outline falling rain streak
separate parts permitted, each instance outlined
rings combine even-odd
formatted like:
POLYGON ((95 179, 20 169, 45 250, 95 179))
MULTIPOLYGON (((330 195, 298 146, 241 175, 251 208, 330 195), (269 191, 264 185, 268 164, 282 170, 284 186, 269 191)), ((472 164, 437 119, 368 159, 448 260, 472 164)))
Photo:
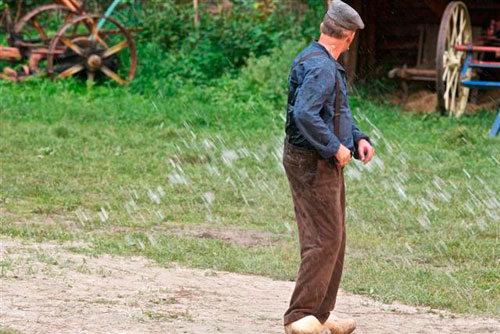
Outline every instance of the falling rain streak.
MULTIPOLYGON (((217 207, 229 204, 234 210, 248 213, 240 217, 257 223, 264 203, 274 203, 264 209, 269 210, 276 207, 291 209, 288 187, 281 162, 283 138, 278 137, 258 143, 241 140, 237 143, 224 139, 222 135, 206 136, 196 135, 186 122, 186 135, 169 144, 171 153, 165 156, 164 174, 156 184, 142 185, 129 185, 122 187, 126 195, 121 208, 100 208, 95 214, 81 208, 75 213, 80 224, 84 226, 94 219, 104 223, 111 223, 124 215, 136 225, 156 223, 168 223, 168 218, 179 214, 203 217, 208 222, 218 222, 224 219, 224 212, 219 212, 217 207)), ((464 167, 460 178, 448 179, 444 176, 431 174, 414 166, 415 158, 409 157, 403 145, 391 141, 362 113, 358 120, 370 126, 368 130, 377 149, 377 154, 369 165, 354 160, 346 169, 347 187, 362 187, 361 191, 387 209, 387 216, 394 229, 411 226, 417 233, 432 233, 433 228, 438 228, 440 210, 452 206, 460 219, 453 223, 456 229, 462 229, 471 235, 497 227, 500 220, 500 203, 498 185, 489 184, 471 170, 464 167), (423 191, 414 184, 424 184, 423 191)), ((377 229, 375 221, 370 221, 370 216, 348 203, 348 221, 363 221, 363 229, 372 231, 377 229)), ((441 163, 428 152, 421 152, 417 167, 441 163)), ((281 224, 286 233, 293 233, 293 224, 285 219, 281 224)), ((490 156, 492 170, 500 167, 500 161, 494 156, 490 156)), ((442 252, 445 245, 442 241, 433 246, 442 252)), ((411 245, 406 244, 407 252, 412 253, 411 245)))

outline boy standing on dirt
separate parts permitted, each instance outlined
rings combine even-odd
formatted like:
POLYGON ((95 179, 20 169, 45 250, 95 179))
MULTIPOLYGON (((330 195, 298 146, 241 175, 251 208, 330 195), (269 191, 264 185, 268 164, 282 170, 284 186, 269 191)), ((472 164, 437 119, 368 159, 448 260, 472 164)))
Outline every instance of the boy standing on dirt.
POLYGON ((342 273, 346 238, 345 223, 345 194, 343 169, 349 162, 353 154, 367 164, 375 153, 367 136, 356 127, 348 104, 346 79, 344 70, 337 60, 342 53, 348 50, 357 30, 365 27, 358 13, 346 3, 335 0, 325 16, 320 28, 321 32, 320 38, 299 54, 292 66, 289 78, 289 95, 287 111, 286 134, 283 162, 292 193, 298 229, 301 253, 301 263, 290 305, 284 316, 285 332, 289 334, 307 334, 326 333, 339 334, 350 333, 357 327, 353 319, 338 319, 329 313, 334 309, 342 273))

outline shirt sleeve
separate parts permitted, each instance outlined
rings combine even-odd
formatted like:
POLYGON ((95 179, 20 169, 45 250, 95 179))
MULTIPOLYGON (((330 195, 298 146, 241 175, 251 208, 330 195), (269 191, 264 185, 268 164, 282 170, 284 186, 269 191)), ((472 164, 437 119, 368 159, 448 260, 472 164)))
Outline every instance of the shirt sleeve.
POLYGON ((335 81, 334 72, 317 64, 310 68, 306 68, 304 79, 298 91, 295 103, 294 114, 294 119, 297 126, 306 140, 316 149, 323 158, 329 159, 335 155, 340 146, 340 141, 328 127, 325 123, 320 114, 326 101, 333 92, 335 81))
POLYGON ((357 145, 357 142, 362 139, 366 139, 367 141, 371 143, 371 142, 368 136, 359 130, 359 129, 355 124, 353 119, 352 126, 352 133, 354 144, 357 145))

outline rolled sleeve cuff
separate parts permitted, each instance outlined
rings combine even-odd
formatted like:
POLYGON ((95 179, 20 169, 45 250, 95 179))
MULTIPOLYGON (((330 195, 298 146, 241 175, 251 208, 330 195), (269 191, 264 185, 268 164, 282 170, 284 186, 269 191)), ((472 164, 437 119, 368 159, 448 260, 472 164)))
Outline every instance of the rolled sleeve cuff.
POLYGON ((334 136, 333 136, 329 143, 321 150, 319 150, 319 154, 325 159, 330 159, 335 156, 339 149, 341 144, 339 140, 334 136))
POLYGON ((353 137, 355 145, 357 146, 357 144, 361 139, 365 139, 366 140, 372 145, 372 143, 369 137, 366 135, 362 133, 359 134, 353 137))

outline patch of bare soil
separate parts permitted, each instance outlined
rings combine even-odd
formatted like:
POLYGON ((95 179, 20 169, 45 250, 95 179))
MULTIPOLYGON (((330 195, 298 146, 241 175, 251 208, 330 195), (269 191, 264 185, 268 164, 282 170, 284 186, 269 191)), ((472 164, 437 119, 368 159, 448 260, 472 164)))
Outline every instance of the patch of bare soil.
MULTIPOLYGON (((420 90, 409 94, 407 102, 405 106, 405 110, 413 111, 423 113, 437 112, 438 100, 436 93, 428 90, 420 90)), ((493 110, 500 105, 500 91, 480 91, 473 102, 469 101, 465 112, 471 114, 480 109, 488 109, 493 110)), ((397 92, 390 97, 391 103, 397 105, 403 105, 403 100, 401 92, 397 92)))
MULTIPOLYGON (((71 253, 56 243, 27 244, 17 239, 0 237, 1 274, 0 297, 0 328, 18 330, 24 333, 222 333, 230 334, 282 333, 282 316, 293 288, 293 282, 277 281, 268 278, 223 272, 175 267, 167 268, 161 267, 143 257, 124 257, 105 255, 97 258, 71 253)), ((396 333, 500 333, 500 319, 455 316, 447 312, 406 306, 401 304, 383 304, 364 297, 340 292, 336 314, 341 317, 352 316, 358 321, 358 328, 355 333, 385 334, 396 333)))
POLYGON ((246 247, 256 247, 275 246, 283 243, 279 236, 270 232, 254 230, 247 230, 232 228, 221 229, 212 227, 206 224, 192 226, 184 225, 181 227, 173 227, 164 231, 167 233, 183 236, 193 236, 206 239, 217 239, 226 242, 246 247))
MULTIPOLYGON (((256 247, 275 246, 283 244, 283 238, 288 238, 290 235, 280 235, 269 232, 256 230, 250 230, 233 227, 226 227, 214 226, 213 224, 205 223, 195 225, 172 223, 171 222, 160 225, 148 226, 137 226, 107 225, 91 230, 85 229, 77 222, 64 215, 54 214, 34 214, 28 219, 24 219, 19 221, 15 221, 15 225, 28 225, 32 227, 35 225, 52 227, 59 226, 71 229, 73 231, 89 231, 93 233, 120 232, 141 232, 139 231, 149 232, 153 231, 158 233, 175 235, 183 237, 196 237, 206 239, 217 239, 226 242, 245 247, 256 247)), ((11 214, 4 210, 0 206, 0 214, 6 216, 11 214)))

